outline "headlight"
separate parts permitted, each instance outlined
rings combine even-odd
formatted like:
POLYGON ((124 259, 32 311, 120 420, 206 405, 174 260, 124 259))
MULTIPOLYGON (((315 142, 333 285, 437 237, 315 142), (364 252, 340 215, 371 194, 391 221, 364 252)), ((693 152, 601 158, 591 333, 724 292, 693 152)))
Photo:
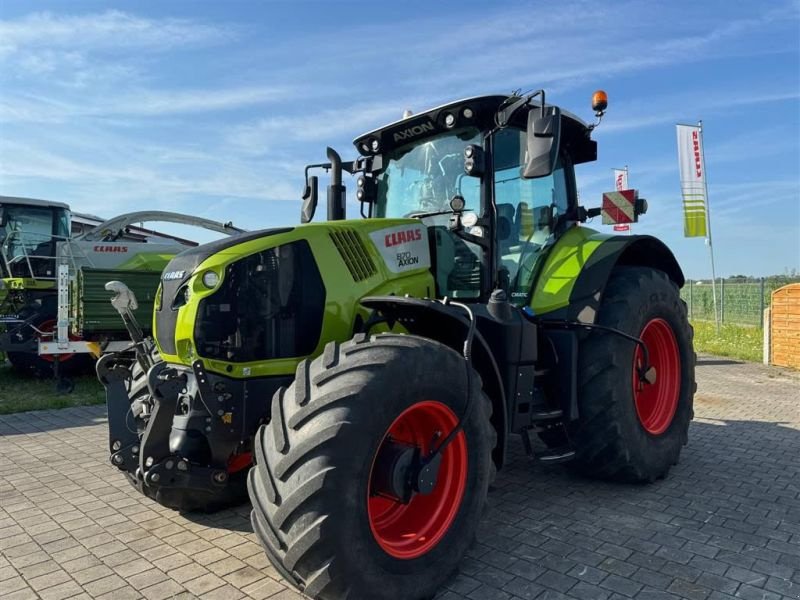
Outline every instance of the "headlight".
POLYGON ((218 285, 220 278, 218 274, 214 270, 209 270, 204 273, 202 277, 202 282, 207 288, 212 289, 218 285))

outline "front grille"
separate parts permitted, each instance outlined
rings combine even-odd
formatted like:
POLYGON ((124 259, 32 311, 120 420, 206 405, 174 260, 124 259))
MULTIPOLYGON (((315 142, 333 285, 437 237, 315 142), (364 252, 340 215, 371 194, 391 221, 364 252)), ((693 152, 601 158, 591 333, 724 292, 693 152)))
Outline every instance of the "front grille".
POLYGON ((185 292, 182 288, 200 264, 212 255, 246 242, 291 231, 291 228, 272 229, 238 234, 199 246, 187 249, 174 257, 165 268, 164 273, 169 273, 170 277, 162 280, 162 287, 159 306, 155 311, 155 328, 154 333, 160 348, 164 353, 172 355, 177 354, 175 337, 179 310, 186 299, 185 292), (183 298, 176 298, 179 293, 183 294, 183 298))
POLYGON ((347 267, 355 282, 363 281, 377 273, 376 267, 369 255, 363 242, 361 237, 352 229, 342 229, 330 233, 331 238, 347 267))
POLYGON ((231 362, 245 362, 305 356, 313 352, 320 338, 325 307, 325 288, 311 249, 306 240, 299 240, 244 257, 228 266, 223 280, 216 291, 199 302, 194 331, 195 340, 199 356, 231 362))

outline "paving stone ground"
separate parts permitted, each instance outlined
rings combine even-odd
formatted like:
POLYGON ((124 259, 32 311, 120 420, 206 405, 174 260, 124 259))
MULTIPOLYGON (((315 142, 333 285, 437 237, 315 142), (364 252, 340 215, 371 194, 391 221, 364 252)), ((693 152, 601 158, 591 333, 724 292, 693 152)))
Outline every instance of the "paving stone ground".
MULTIPOLYGON (((800 598, 800 375, 773 368, 701 356, 697 371, 696 417, 681 461, 666 480, 650 485, 608 484, 575 477, 564 466, 540 467, 525 458, 519 439, 512 440, 510 461, 490 496, 491 507, 481 524, 477 541, 460 566, 460 571, 439 594, 439 600, 545 599, 604 600, 664 600, 677 597, 699 600, 800 598)), ((0 416, 0 596, 3 600, 82 598, 246 598, 301 599, 269 564, 251 532, 247 506, 209 516, 182 516, 132 492, 124 477, 108 463, 105 414, 102 406, 0 416)))

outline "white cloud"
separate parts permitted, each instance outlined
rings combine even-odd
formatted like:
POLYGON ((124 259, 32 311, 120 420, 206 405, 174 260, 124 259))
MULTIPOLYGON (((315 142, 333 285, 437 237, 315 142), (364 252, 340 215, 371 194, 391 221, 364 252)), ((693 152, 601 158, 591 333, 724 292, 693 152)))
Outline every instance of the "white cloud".
POLYGON ((263 86, 199 89, 134 89, 106 95, 94 94, 69 102, 55 101, 46 96, 23 94, 11 92, 0 98, 0 120, 42 122, 64 121, 77 117, 149 117, 226 111, 289 100, 297 94, 297 90, 284 85, 274 86, 263 86))
POLYGON ((213 44, 231 40, 235 37, 235 32, 230 28, 200 23, 184 19, 167 18, 158 20, 144 18, 116 10, 110 10, 103 13, 80 15, 58 15, 51 12, 39 12, 30 14, 19 19, 0 21, 0 56, 42 48, 66 48, 70 50, 111 50, 128 49, 162 51, 181 46, 213 44))
POLYGON ((260 155, 290 141, 326 141, 333 144, 338 138, 345 138, 349 141, 372 128, 401 118, 404 110, 413 106, 425 106, 423 99, 407 97, 378 102, 359 102, 335 108, 330 108, 299 114, 266 117, 253 122, 237 126, 227 137, 227 144, 249 155, 260 155))
POLYGON ((255 86, 221 89, 155 90, 135 91, 114 99, 106 105, 100 106, 95 105, 85 112, 92 114, 140 116, 222 111, 260 104, 271 103, 278 101, 287 100, 296 95, 297 91, 287 86, 255 86))

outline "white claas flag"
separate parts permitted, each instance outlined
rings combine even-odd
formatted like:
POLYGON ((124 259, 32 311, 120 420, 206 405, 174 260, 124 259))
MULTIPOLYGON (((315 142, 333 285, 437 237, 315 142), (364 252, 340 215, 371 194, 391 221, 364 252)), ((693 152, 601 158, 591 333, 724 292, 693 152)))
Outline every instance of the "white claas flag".
POLYGON ((678 157, 679 161, 680 177, 684 216, 684 237, 707 237, 707 191, 705 175, 705 167, 703 159, 702 132, 699 126, 682 125, 678 124, 677 129, 678 157))
POLYGON ((626 169, 614 169, 614 177, 615 187, 616 191, 626 190, 630 188, 628 188, 628 174, 626 169))

